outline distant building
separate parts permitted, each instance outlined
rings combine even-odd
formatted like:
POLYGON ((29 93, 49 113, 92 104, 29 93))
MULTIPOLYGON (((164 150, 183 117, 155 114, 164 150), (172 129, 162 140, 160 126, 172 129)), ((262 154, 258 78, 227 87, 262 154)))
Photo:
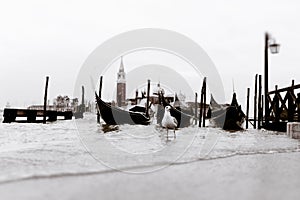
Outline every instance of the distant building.
MULTIPOLYGON (((174 101, 174 95, 172 94, 165 95, 165 92, 163 88, 159 85, 161 84, 159 82, 156 87, 153 88, 152 95, 150 91, 149 101, 153 104, 160 104, 159 99, 159 95, 157 94, 161 93, 164 94, 165 96, 164 97, 167 102, 169 102, 169 103, 174 101)), ((146 93, 146 91, 144 90, 140 92, 141 96, 139 96, 139 92, 137 89, 135 93, 135 98, 130 98, 126 100, 132 104, 130 105, 135 105, 140 104, 140 103, 142 100, 147 98, 146 93)))
MULTIPOLYGON (((32 106, 28 106, 27 109, 32 110, 43 110, 44 109, 44 105, 30 105, 32 106)), ((46 108, 46 110, 56 110, 55 106, 51 105, 47 105, 46 108)))
MULTIPOLYGON (((78 106, 78 98, 73 99, 71 100, 66 94, 65 96, 59 95, 53 101, 53 105, 50 105, 50 102, 48 101, 46 106, 46 110, 67 111, 76 111, 76 110, 78 106)), ((42 110, 44 109, 44 105, 32 105, 27 108, 27 109, 34 110, 42 110)))
POLYGON ((117 92, 116 99, 118 107, 126 105, 126 74, 124 70, 123 59, 121 56, 121 61, 119 71, 117 74, 117 92))
POLYGON ((67 96, 62 96, 60 95, 58 96, 54 99, 53 104, 56 108, 56 110, 62 111, 63 110, 70 109, 70 98, 67 96))

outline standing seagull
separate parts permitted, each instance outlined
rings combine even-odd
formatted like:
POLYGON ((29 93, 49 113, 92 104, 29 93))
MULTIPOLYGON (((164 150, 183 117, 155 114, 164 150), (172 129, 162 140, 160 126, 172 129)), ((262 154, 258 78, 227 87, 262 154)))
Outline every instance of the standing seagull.
POLYGON ((164 115, 162 121, 162 127, 166 128, 167 130, 167 141, 168 139, 168 130, 169 128, 174 130, 174 138, 176 138, 175 130, 177 126, 178 123, 175 117, 171 116, 170 111, 171 107, 170 106, 166 106, 165 109, 164 115))

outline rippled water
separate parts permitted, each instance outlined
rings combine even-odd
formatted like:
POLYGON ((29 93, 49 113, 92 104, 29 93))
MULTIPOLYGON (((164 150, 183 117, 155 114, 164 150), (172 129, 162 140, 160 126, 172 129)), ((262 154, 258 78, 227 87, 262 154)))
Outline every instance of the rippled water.
POLYGON ((132 172, 144 172, 136 169, 147 166, 161 166, 173 163, 187 163, 202 160, 215 159, 234 156, 252 154, 273 154, 285 152, 295 152, 300 151, 300 144, 298 140, 291 139, 281 133, 262 130, 250 130, 232 133, 226 132, 220 129, 191 127, 181 129, 176 131, 177 139, 172 138, 174 133, 169 131, 170 141, 166 141, 166 131, 155 125, 145 126, 133 126, 127 125, 119 126, 117 130, 108 133, 104 133, 101 126, 96 124, 96 119, 94 114, 87 114, 84 119, 79 120, 59 121, 47 124, 20 124, 16 123, 6 124, 0 123, 0 182, 3 183, 28 178, 73 175, 85 173, 101 173, 113 169, 117 169, 132 172))

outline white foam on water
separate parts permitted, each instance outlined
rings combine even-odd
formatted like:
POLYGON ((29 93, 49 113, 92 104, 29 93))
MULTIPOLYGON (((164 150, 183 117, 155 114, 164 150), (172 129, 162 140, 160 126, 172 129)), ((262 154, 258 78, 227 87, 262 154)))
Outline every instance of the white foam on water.
MULTIPOLYGON (((8 124, 0 123, 0 183, 33 178, 96 173, 105 173, 113 170, 94 159, 90 152, 84 147, 81 140, 82 135, 87 136, 93 141, 107 141, 115 147, 118 151, 134 155, 139 155, 138 160, 129 161, 120 154, 105 158, 113 164, 119 164, 120 169, 125 168, 141 168, 150 165, 182 164, 202 160, 202 161, 242 155, 269 154, 292 152, 300 152, 300 144, 299 140, 291 139, 282 133, 262 130, 255 130, 251 129, 232 133, 214 128, 199 128, 195 126, 180 129, 176 131, 177 137, 176 139, 171 138, 168 143, 165 139, 166 130, 160 128, 156 125, 142 126, 120 125, 117 130, 111 132, 105 133, 101 130, 101 126, 96 123, 96 117, 92 114, 88 114, 82 119, 75 122, 75 120, 59 121, 47 124, 24 124, 14 123, 8 124), (80 129, 79 135, 77 130, 78 124, 84 124, 85 129, 80 129), (151 155, 156 156, 154 160, 149 161, 151 155)), ((168 135, 172 136, 174 132, 170 131, 168 135)))

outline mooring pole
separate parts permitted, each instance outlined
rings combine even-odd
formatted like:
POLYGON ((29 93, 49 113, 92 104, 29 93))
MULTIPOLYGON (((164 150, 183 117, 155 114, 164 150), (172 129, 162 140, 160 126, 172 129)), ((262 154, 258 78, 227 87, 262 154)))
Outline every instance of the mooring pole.
POLYGON ((82 86, 82 104, 84 104, 84 86, 82 86))
POLYGON ((257 84, 258 74, 256 74, 255 77, 255 84, 254 99, 254 122, 253 124, 255 130, 257 127, 257 84))
POLYGON ((259 85, 258 100, 258 129, 261 129, 262 115, 262 104, 261 106, 262 99, 261 101, 262 95, 262 78, 260 74, 259 77, 259 85))
POLYGON ((206 77, 204 77, 203 88, 203 127, 205 127, 206 113, 206 77))
POLYGON ((267 117, 263 115, 264 107, 264 95, 262 95, 261 100, 262 101, 261 104, 261 114, 262 112, 261 117, 262 127, 266 124, 263 123, 266 118, 267 117))
POLYGON ((292 84, 290 88, 291 89, 287 91, 287 95, 288 99, 287 97, 288 107, 288 122, 293 122, 294 120, 295 106, 293 98, 294 94, 294 80, 292 80, 292 84))
POLYGON ((203 88, 202 86, 201 93, 200 102, 200 106, 199 121, 199 127, 201 127, 202 121, 203 106, 203 88))
POLYGON ((197 125, 198 120, 197 119, 197 115, 198 117, 197 113, 198 107, 198 102, 197 104, 198 99, 197 101, 198 95, 196 91, 195 96, 195 112, 194 110, 195 114, 194 117, 195 115, 195 125, 197 125))
POLYGON ((248 129, 248 124, 249 126, 248 122, 249 124, 249 100, 250 92, 250 88, 247 88, 247 101, 246 116, 246 129, 248 129))
POLYGON ((84 86, 82 86, 82 101, 81 108, 81 112, 85 112, 85 101, 84 97, 85 93, 84 86))
POLYGON ((297 109, 297 113, 298 117, 297 115, 297 121, 300 122, 300 93, 298 93, 297 96, 296 103, 295 101, 297 109))
MULTIPOLYGON (((99 92, 99 93, 98 97, 99 95, 99 98, 101 98, 102 92, 102 88, 103 76, 100 76, 99 92)), ((100 119, 101 115, 99 111, 100 108, 98 108, 97 111, 97 122, 100 123, 100 119)))
POLYGON ((275 118, 275 122, 279 122, 280 117, 279 104, 279 99, 278 97, 279 93, 277 92, 278 88, 278 85, 275 85, 275 94, 273 100, 273 108, 272 108, 274 111, 275 118))
POLYGON ((46 80, 45 90, 44 97, 44 102, 43 117, 43 123, 46 124, 46 118, 47 112, 46 114, 47 110, 46 111, 47 107, 47 98, 48 84, 49 78, 47 75, 46 80))
POLYGON ((199 127, 201 127, 202 120, 203 118, 203 127, 205 127, 205 118, 206 102, 206 77, 204 77, 201 91, 201 99, 200 106, 199 121, 199 127))
POLYGON ((146 116, 149 117, 149 107, 150 93, 150 80, 148 80, 147 91, 147 95, 146 110, 146 116))
POLYGON ((139 104, 138 103, 138 89, 136 89, 135 96, 135 105, 139 104))
POLYGON ((99 96, 101 99, 102 95, 101 97, 102 93, 102 86, 103 80, 103 76, 100 76, 100 80, 99 91, 99 96))

